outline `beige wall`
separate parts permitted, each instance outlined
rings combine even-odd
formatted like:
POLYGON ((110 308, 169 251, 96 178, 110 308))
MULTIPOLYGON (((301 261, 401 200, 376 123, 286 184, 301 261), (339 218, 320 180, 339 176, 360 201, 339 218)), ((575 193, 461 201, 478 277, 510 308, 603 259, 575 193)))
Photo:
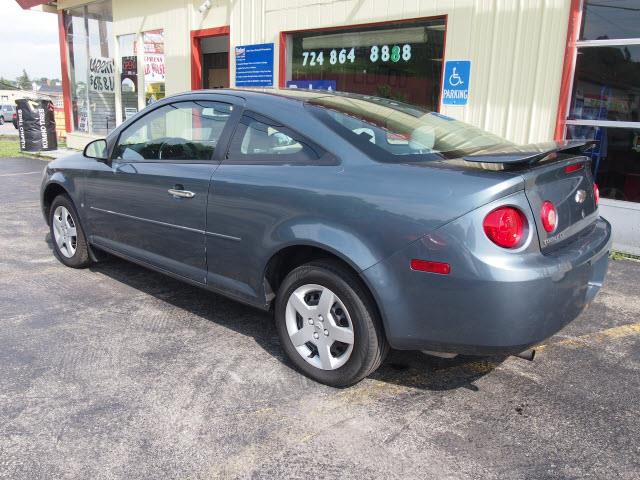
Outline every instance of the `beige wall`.
MULTIPOLYGON (((278 81, 279 31, 357 24, 442 15, 448 15, 445 60, 471 60, 470 100, 467 106, 443 106, 442 112, 491 131, 519 143, 552 140, 559 97, 560 81, 567 29, 570 0, 288 0, 211 0, 212 8, 204 14, 197 12, 202 0, 113 0, 114 34, 119 35, 160 28, 165 30, 166 92, 172 94, 190 89, 190 30, 224 26, 230 26, 231 45, 272 42, 276 43, 275 64, 275 85, 278 81)), ((232 83, 235 69, 234 55, 230 55, 232 83)), ((59 0, 59 7, 64 8, 71 0, 59 0)))

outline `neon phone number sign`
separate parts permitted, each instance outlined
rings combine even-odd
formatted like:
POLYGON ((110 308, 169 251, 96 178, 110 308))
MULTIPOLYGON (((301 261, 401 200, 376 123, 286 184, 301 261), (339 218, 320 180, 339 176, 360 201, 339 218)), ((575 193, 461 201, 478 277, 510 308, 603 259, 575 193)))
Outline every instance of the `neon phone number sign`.
MULTIPOLYGON (((400 61, 409 62, 412 57, 412 49, 411 44, 405 44, 403 45, 384 45, 380 46, 376 45, 371 46, 369 50, 369 59, 371 63, 383 62, 381 63, 391 62, 396 63, 400 61)), ((331 49, 327 55, 329 64, 333 65, 349 63, 354 63, 356 59, 356 55, 355 46, 349 49, 345 48, 331 49)), ((307 67, 322 66, 325 62, 325 56, 326 50, 317 50, 313 51, 302 51, 302 66, 307 67)))

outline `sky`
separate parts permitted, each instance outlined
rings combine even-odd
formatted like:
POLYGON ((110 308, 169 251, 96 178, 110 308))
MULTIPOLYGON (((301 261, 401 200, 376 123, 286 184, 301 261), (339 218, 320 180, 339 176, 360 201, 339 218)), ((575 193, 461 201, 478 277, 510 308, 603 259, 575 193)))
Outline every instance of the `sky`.
POLYGON ((57 16, 54 14, 35 11, 23 10, 15 0, 0 0, 0 19, 2 35, 2 41, 0 45, 0 76, 13 80, 22 73, 22 69, 25 68, 30 78, 60 78, 60 54, 59 50, 57 16))

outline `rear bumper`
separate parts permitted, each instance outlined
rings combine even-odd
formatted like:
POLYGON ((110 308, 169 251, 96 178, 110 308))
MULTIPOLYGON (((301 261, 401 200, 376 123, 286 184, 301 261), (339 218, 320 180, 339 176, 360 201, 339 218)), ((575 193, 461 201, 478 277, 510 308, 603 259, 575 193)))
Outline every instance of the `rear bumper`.
POLYGON ((419 349, 467 354, 506 354, 520 352, 545 340, 577 317, 594 298, 601 287, 607 270, 611 243, 611 225, 600 217, 596 222, 564 247, 552 253, 543 255, 537 250, 504 255, 478 247, 482 240, 477 237, 470 239, 468 232, 472 230, 460 220, 412 244, 404 250, 363 272, 364 278, 371 288, 381 309, 387 336, 392 347, 398 349, 419 349), (413 271, 408 267, 412 257, 451 263, 451 272, 448 276, 413 271))

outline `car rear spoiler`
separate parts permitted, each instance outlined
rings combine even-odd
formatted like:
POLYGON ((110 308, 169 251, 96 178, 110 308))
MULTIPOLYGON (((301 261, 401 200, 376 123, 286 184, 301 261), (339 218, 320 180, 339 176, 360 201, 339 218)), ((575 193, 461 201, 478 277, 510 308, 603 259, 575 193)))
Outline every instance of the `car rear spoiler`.
POLYGON ((464 156, 463 160, 470 162, 504 164, 512 165, 531 164, 536 163, 552 155, 562 152, 562 153, 583 155, 598 143, 594 140, 569 140, 518 146, 508 147, 508 149, 484 150, 464 156))

